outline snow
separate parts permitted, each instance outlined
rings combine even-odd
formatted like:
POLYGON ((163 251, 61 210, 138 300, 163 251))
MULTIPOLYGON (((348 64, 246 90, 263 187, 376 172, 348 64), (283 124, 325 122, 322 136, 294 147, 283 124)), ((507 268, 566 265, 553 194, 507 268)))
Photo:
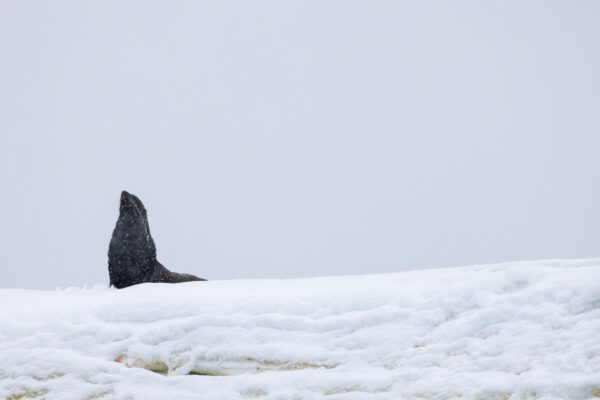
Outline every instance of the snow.
POLYGON ((121 290, 101 286, 50 291, 0 289, 0 398, 12 400, 26 398, 51 399, 349 399, 590 399, 600 396, 600 259, 527 262, 374 275, 283 280, 242 280, 140 285, 121 290))

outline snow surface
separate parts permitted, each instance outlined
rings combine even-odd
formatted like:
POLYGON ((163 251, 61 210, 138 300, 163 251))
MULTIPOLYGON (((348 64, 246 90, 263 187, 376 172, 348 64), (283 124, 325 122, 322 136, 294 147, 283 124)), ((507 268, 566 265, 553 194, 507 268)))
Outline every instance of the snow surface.
POLYGON ((243 280, 140 285, 121 290, 104 287, 43 291, 10 289, 0 291, 0 398, 77 399, 409 399, 466 399, 588 399, 600 396, 600 259, 572 261, 545 261, 406 272, 393 274, 285 280, 243 280))

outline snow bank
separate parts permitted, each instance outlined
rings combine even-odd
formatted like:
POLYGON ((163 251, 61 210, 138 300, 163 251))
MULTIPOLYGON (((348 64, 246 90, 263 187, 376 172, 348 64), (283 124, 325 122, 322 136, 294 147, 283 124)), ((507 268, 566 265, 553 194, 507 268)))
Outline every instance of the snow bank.
POLYGON ((174 285, 149 283, 118 291, 104 287, 50 291, 0 290, 0 398, 77 399, 344 399, 527 399, 584 399, 600 397, 600 260, 546 261, 407 272, 394 274, 286 280, 253 280, 194 282, 174 285))

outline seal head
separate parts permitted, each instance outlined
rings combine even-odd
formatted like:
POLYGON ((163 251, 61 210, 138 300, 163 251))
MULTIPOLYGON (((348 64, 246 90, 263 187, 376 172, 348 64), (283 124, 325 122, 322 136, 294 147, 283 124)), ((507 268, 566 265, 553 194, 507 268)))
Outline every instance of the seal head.
POLYGON ((119 216, 110 242, 108 256, 108 265, 110 281, 110 285, 119 288, 123 288, 140 283, 155 282, 175 283, 180 282, 205 280, 192 275, 175 273, 170 271, 156 260, 156 247, 149 228, 146 209, 138 197, 123 190, 120 200, 119 216))

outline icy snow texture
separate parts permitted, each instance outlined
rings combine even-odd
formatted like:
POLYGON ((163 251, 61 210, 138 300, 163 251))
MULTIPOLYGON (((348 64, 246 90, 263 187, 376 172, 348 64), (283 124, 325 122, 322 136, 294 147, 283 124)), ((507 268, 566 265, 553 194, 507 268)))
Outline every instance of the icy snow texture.
POLYGON ((586 399, 600 396, 600 260, 546 261, 407 272, 394 274, 286 280, 244 280, 138 285, 121 291, 104 287, 50 291, 0 290, 0 398, 79 399, 390 399, 416 398, 433 399, 465 398, 470 399, 586 399))

